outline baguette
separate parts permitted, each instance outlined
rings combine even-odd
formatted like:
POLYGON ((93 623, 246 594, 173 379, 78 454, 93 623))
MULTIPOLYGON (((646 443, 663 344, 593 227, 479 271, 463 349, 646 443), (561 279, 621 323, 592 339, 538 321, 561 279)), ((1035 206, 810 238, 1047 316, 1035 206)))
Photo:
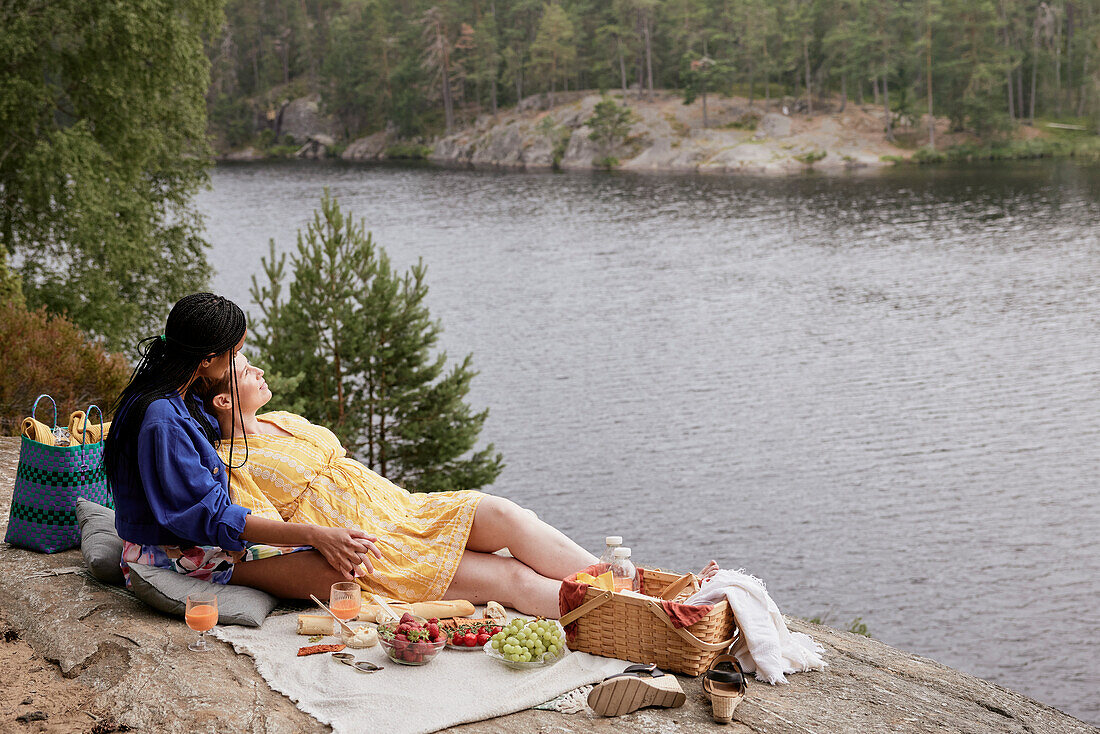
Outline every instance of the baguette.
MULTIPOLYGON (((464 600, 440 601, 410 603, 398 603, 392 602, 388 605, 400 615, 407 612, 417 616, 425 618, 467 617, 475 614, 475 607, 471 602, 464 600)), ((376 622, 385 621, 385 614, 378 605, 364 605, 358 617, 358 621, 365 621, 376 622)))
POLYGON ((297 634, 310 636, 321 635, 329 636, 333 634, 334 626, 334 622, 333 618, 327 615, 305 614, 299 614, 297 620, 297 634))

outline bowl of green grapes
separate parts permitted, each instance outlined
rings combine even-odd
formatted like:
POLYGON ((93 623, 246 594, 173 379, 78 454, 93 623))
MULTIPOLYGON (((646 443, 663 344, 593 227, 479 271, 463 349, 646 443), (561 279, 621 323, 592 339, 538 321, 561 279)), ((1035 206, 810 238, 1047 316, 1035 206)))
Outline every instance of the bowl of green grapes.
POLYGON ((525 669, 552 665, 564 657, 569 651, 566 645, 564 629, 557 621, 544 619, 526 620, 517 618, 512 620, 485 644, 484 649, 489 656, 507 666, 516 669, 525 669))

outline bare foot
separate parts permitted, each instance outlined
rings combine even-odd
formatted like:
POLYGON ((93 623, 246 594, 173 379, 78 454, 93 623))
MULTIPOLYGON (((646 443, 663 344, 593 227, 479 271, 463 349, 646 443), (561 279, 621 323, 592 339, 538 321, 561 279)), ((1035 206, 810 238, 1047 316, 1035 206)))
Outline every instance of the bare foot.
POLYGON ((719 570, 719 565, 715 560, 711 560, 701 571, 699 575, 701 581, 705 581, 711 578, 719 570))

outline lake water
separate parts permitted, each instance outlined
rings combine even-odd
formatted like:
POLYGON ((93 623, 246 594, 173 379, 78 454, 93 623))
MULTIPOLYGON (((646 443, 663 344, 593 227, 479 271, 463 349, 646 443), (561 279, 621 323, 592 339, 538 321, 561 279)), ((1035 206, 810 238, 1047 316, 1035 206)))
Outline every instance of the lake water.
POLYGON ((1093 723, 1100 723, 1100 271, 1100 169, 1048 163, 955 169, 905 169, 858 177, 737 178, 579 174, 560 175, 310 163, 219 167, 198 204, 207 217, 215 289, 244 304, 271 237, 280 251, 291 250, 326 185, 370 230, 400 268, 423 257, 428 266, 429 306, 444 325, 443 345, 452 357, 474 353, 472 404, 492 409, 482 436, 503 452, 507 468, 491 490, 529 507, 597 553, 607 533, 622 534, 641 563, 696 571, 711 557, 761 576, 783 611, 841 626, 860 616, 876 638, 1028 694, 1093 723))

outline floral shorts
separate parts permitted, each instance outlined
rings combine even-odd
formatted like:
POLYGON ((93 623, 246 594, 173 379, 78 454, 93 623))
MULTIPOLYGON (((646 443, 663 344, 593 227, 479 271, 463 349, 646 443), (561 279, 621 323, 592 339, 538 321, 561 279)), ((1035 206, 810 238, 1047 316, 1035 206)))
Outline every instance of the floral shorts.
POLYGON ((202 580, 224 585, 229 582, 236 563, 284 555, 305 550, 312 550, 312 546, 277 546, 247 543, 243 551, 230 551, 214 546, 197 546, 185 547, 166 545, 140 545, 124 541, 121 565, 127 588, 131 585, 128 564, 134 563, 170 569, 179 573, 202 580))

